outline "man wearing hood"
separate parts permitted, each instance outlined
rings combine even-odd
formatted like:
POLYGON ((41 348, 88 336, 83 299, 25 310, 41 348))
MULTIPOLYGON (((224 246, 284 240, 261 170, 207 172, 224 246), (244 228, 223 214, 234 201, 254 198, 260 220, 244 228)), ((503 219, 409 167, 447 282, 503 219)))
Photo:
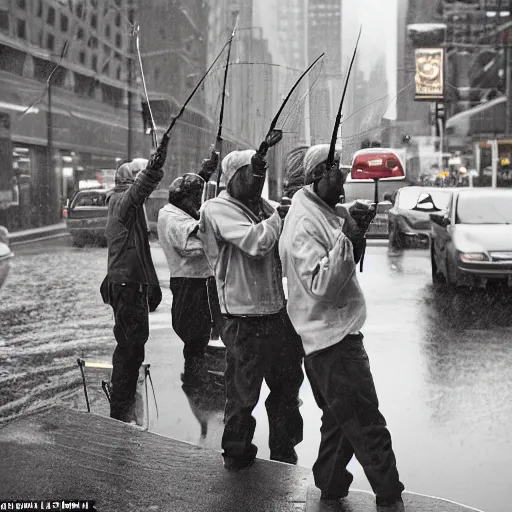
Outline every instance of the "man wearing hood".
POLYGON ((237 471, 249 467, 256 457, 257 448, 252 442, 256 424, 252 412, 258 401, 263 378, 271 391, 265 403, 269 421, 269 443, 271 459, 294 464, 298 461, 294 447, 302 441, 302 418, 299 411, 298 393, 303 380, 301 361, 303 354, 301 343, 286 314, 281 267, 277 248, 282 226, 281 215, 261 196, 266 174, 266 161, 262 155, 252 150, 230 152, 221 162, 227 188, 218 197, 205 203, 201 212, 200 233, 206 255, 214 272, 223 319, 221 326, 221 337, 226 346, 226 363, 225 378, 226 392, 225 425, 222 442, 225 469, 237 471))
POLYGON ((188 173, 174 180, 169 189, 169 203, 160 210, 158 217, 158 235, 160 244, 166 256, 170 271, 170 288, 173 296, 172 309, 172 324, 174 330, 184 343, 184 372, 181 380, 188 385, 197 385, 209 381, 205 361, 205 349, 209 342, 212 323, 209 304, 208 286, 215 286, 213 274, 204 253, 202 243, 198 237, 199 221, 199 213, 204 186, 217 167, 218 153, 213 158, 203 161, 201 169, 198 174, 188 173))
POLYGON ((138 159, 123 164, 118 168, 115 178, 115 188, 107 198, 108 212, 106 235, 108 246, 108 272, 101 288, 103 300, 112 306, 115 319, 114 334, 117 344, 112 360, 113 367, 111 381, 111 417, 126 422, 136 421, 135 414, 135 395, 139 371, 144 359, 144 348, 149 336, 149 320, 148 289, 152 286, 158 287, 158 280, 151 256, 144 206, 144 202, 156 188, 164 176, 163 167, 166 159, 168 139, 165 135, 160 145, 150 160, 138 159))
POLYGON ((377 497, 377 506, 388 507, 401 501, 401 493, 404 488, 400 481, 392 448, 391 437, 379 408, 377 396, 361 332, 366 318, 366 304, 356 273, 357 252, 343 231, 344 221, 335 211, 336 204, 342 192, 345 177, 339 167, 339 160, 329 169, 328 164, 329 145, 317 145, 309 149, 304 158, 305 187, 296 193, 284 224, 279 249, 288 288, 288 310, 292 323, 301 337, 305 352, 305 367, 317 404, 323 410, 319 456, 313 467, 316 486, 321 490, 323 500, 336 500, 347 496, 353 478, 346 468, 353 455, 359 460, 377 497))

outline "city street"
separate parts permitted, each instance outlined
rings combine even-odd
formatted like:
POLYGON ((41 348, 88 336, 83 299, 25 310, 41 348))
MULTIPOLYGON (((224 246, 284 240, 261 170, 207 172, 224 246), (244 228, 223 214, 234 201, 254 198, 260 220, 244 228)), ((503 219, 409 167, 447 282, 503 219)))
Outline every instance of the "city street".
MULTIPOLYGON (((510 423, 512 419, 512 298, 510 292, 466 292, 457 294, 434 290, 431 284, 429 254, 424 249, 390 253, 385 242, 370 242, 363 273, 359 275, 368 303, 368 319, 363 331, 382 410, 392 434, 400 473, 407 490, 446 498, 490 512, 509 512, 512 498, 509 463, 512 458, 510 423)), ((15 257, 8 280, 0 293, 0 421, 7 421, 34 408, 59 400, 71 406, 86 409, 76 358, 109 361, 114 347, 111 331, 113 323, 111 310, 101 302, 99 287, 106 271, 106 248, 73 248, 68 237, 56 240, 14 247, 15 257)), ((170 315, 171 296, 167 286, 169 274, 162 251, 154 243, 153 254, 164 293, 163 303, 151 317, 151 336, 147 345, 146 360, 151 366, 159 412, 158 418, 151 398, 151 431, 218 450, 222 433, 223 397, 219 389, 208 389, 205 395, 186 396, 181 387, 182 344, 172 330, 170 315)), ((320 415, 306 380, 301 391, 302 413, 305 421, 304 442, 298 446, 299 464, 310 469, 315 459, 319 441, 320 415)), ((268 392, 265 386, 255 413, 258 423, 255 438, 260 457, 268 458, 266 417, 264 400, 268 392)), ((364 473, 354 459, 348 468, 355 474, 353 488, 370 490, 364 473)), ((92 411, 106 414, 106 399, 93 391, 92 411)))

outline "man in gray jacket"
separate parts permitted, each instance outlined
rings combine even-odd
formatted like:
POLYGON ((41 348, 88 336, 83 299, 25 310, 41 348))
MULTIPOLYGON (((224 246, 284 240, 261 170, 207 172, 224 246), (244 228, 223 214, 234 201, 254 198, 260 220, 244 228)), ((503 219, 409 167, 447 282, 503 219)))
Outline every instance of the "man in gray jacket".
POLYGON ((298 393, 303 380, 301 364, 303 352, 300 340, 286 313, 281 268, 277 247, 282 221, 280 215, 261 195, 266 173, 266 162, 260 154, 252 150, 231 152, 222 160, 222 168, 227 188, 217 198, 209 200, 203 205, 200 224, 200 234, 205 252, 215 275, 222 315, 221 336, 227 348, 225 379, 226 389, 225 428, 222 441, 225 468, 234 471, 248 468, 256 457, 257 447, 252 443, 256 422, 251 413, 258 402, 263 378, 271 391, 265 403, 269 421, 269 443, 271 459, 294 464, 298 461, 294 447, 302 441, 303 424, 299 409, 298 393))

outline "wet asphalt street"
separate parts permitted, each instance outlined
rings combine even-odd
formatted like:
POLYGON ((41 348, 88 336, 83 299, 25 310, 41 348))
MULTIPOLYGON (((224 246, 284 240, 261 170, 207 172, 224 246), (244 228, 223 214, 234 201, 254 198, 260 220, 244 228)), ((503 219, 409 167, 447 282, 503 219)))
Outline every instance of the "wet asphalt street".
MULTIPOLYGON (((368 248, 364 272, 359 276, 368 301, 368 319, 363 332, 382 409, 391 431, 401 477, 408 490, 447 498, 490 512, 509 512, 512 508, 511 464, 512 460, 512 438, 510 431, 512 412, 512 291, 455 293, 434 291, 430 279, 430 264, 427 251, 417 249, 392 254, 381 241, 368 248)), ((109 362, 113 348, 111 310, 100 301, 99 287, 106 271, 106 250, 98 248, 73 248, 67 238, 15 247, 15 257, 8 281, 0 292, 0 420, 7 421, 33 408, 49 404, 58 399, 72 406, 85 409, 80 377, 76 364, 77 356, 109 362)), ((151 431, 219 450, 222 431, 223 394, 214 388, 188 397, 181 388, 180 374, 183 362, 181 342, 172 330, 170 318, 171 296, 167 286, 169 273, 161 250, 155 244, 154 257, 164 293, 164 299, 157 312, 151 315, 151 335, 145 360, 150 363, 160 415, 151 404, 151 431)), ((320 416, 306 379, 301 391, 302 413, 305 420, 304 442, 298 446, 299 464, 310 469, 315 459, 319 441, 320 416)), ((265 386, 255 413, 258 421, 255 439, 261 457, 268 458, 266 414, 263 402, 268 392, 265 386)), ((370 489, 360 465, 353 459, 349 468, 355 475, 353 488, 370 489)), ((93 390, 93 411, 106 412, 106 400, 93 390)))

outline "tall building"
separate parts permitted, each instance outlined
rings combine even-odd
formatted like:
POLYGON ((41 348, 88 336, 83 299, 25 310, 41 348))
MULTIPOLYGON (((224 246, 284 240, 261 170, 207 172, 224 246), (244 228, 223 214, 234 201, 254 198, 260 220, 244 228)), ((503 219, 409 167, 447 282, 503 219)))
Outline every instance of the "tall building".
MULTIPOLYGON (((10 165, 15 168, 20 194, 20 204, 1 213, 0 222, 12 230, 34 227, 59 221, 62 203, 76 185, 77 180, 100 169, 114 169, 117 163, 128 156, 128 91, 138 92, 134 86, 130 88, 127 81, 130 29, 128 14, 128 0, 109 0, 62 2, 47 0, 11 0, 0 5, 0 109, 9 121, 9 142, 12 148, 12 159, 1 163, 0 173, 11 172, 10 165)), ((132 157, 143 154, 144 144, 139 114, 133 119, 130 152, 132 157)))
MULTIPOLYGON (((256 147, 265 135, 271 120, 274 101, 274 81, 273 58, 262 26, 254 24, 262 20, 262 16, 258 15, 257 0, 220 0, 211 3, 208 21, 208 63, 212 62, 229 37, 237 14, 238 18, 237 32, 233 41, 229 68, 224 111, 223 132, 224 141, 223 154, 235 148, 256 147)), ((227 53, 227 49, 221 58, 221 64, 214 69, 205 87, 208 113, 216 129, 218 122, 227 53)))
MULTIPOLYGON (((165 131, 207 69, 207 39, 208 7, 204 0, 185 0, 169 2, 168 0, 152 0, 140 4, 137 14, 137 21, 140 26, 140 44, 146 81, 149 92, 150 104, 159 136, 165 131)), ((178 176, 198 169, 202 159, 208 157, 208 149, 212 141, 212 120, 208 117, 204 89, 200 88, 193 97, 171 132, 172 146, 166 165, 166 173, 160 186, 164 200, 167 195, 165 191, 172 181, 178 176)), ((137 72, 140 86, 140 73, 137 72)))
POLYGON ((307 10, 308 24, 307 28, 308 60, 312 61, 321 53, 325 52, 324 67, 323 75, 312 91, 310 99, 311 137, 311 143, 322 143, 330 141, 340 98, 342 82, 342 0, 308 0, 307 10))
POLYGON ((291 68, 301 69, 306 67, 307 63, 306 52, 307 45, 305 40, 306 28, 306 8, 307 0, 280 0, 278 8, 278 13, 277 26, 279 38, 279 53, 283 58, 286 65, 291 68))

